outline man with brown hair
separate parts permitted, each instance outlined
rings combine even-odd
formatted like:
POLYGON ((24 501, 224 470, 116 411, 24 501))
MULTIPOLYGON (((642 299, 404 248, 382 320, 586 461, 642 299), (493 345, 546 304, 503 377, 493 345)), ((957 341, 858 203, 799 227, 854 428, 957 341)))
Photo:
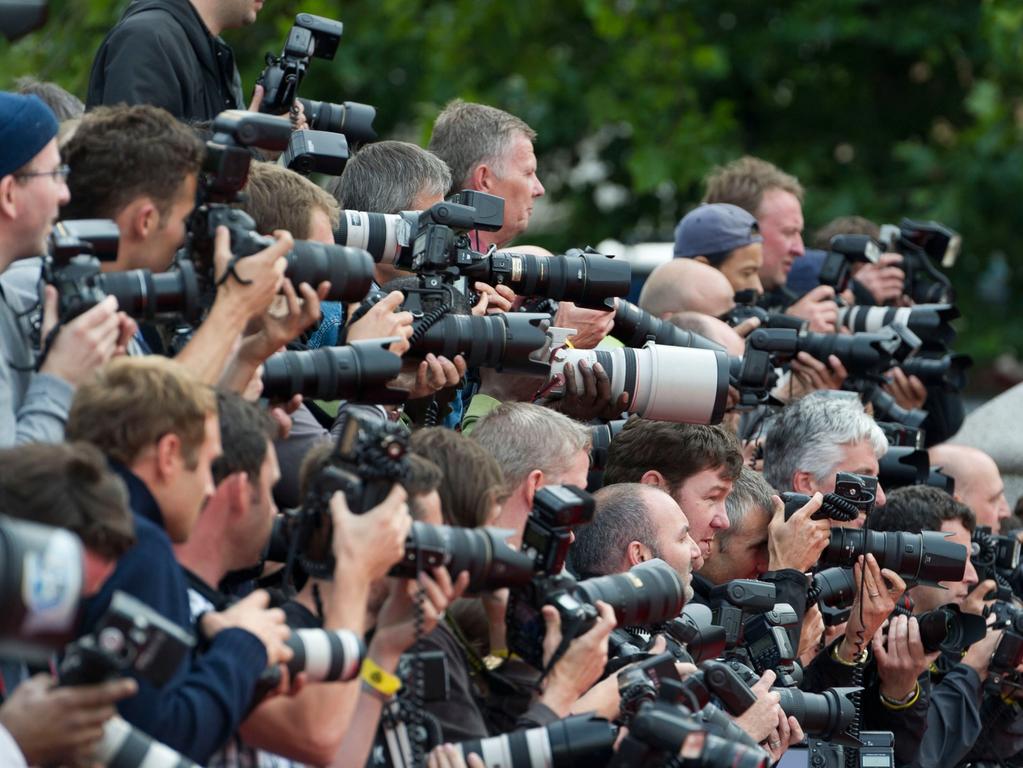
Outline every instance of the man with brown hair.
MULTIPOLYGON (((191 627, 187 582, 170 545, 187 541, 205 500, 213 491, 211 464, 221 452, 216 403, 212 390, 195 380, 181 365, 163 357, 148 356, 115 360, 79 389, 68 419, 68 438, 93 443, 103 452, 127 485, 138 541, 123 557, 98 595, 84 603, 80 634, 92 632, 118 589, 132 595, 182 627, 191 627)), ((120 706, 121 716, 155 738, 201 764, 232 735, 250 706, 258 678, 267 666, 290 658, 283 612, 265 610, 269 596, 260 590, 223 612, 205 614, 195 627, 209 642, 204 654, 184 660, 168 683, 161 688, 139 679, 139 694, 120 706)))
POLYGON ((787 304, 786 313, 807 319, 813 332, 835 332, 837 319, 837 305, 833 302, 834 290, 828 286, 819 286, 798 300, 784 290, 787 277, 794 261, 805 253, 802 235, 804 225, 802 209, 804 190, 798 180, 765 160, 745 155, 723 167, 714 169, 706 179, 707 189, 703 203, 729 203, 743 208, 756 217, 763 240, 763 260, 759 275, 766 293, 765 300, 773 305, 787 304))
POLYGON ((742 467, 742 456, 736 437, 722 426, 689 425, 631 418, 609 446, 604 479, 605 486, 626 482, 653 484, 668 492, 683 510, 690 522, 690 535, 700 549, 700 557, 693 564, 697 571, 711 552, 711 544, 717 531, 727 529, 729 524, 724 503, 742 467))

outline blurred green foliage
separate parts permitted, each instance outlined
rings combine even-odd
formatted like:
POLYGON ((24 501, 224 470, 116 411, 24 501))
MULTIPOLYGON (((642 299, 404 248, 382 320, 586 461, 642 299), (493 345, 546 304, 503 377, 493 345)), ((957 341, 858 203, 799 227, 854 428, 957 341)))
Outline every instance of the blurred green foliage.
MULTIPOLYGON (((379 133, 426 143, 433 117, 455 95, 496 105, 522 116, 537 130, 541 175, 561 214, 555 227, 535 239, 558 249, 614 237, 623 240, 670 239, 675 221, 702 197, 702 177, 710 168, 747 152, 764 157, 799 176, 808 191, 805 209, 808 234, 835 216, 856 213, 884 223, 906 216, 941 220, 964 234, 964 253, 953 274, 964 310, 962 348, 983 359, 1023 345, 1023 319, 1012 311, 1023 280, 1023 261, 1015 225, 1023 192, 1023 1, 1013 0, 807 0, 722 3, 706 0, 355 0, 342 5, 324 0, 268 0, 256 26, 224 35, 235 49, 247 88, 252 86, 266 51, 278 52, 295 13, 301 10, 343 20, 346 31, 335 62, 314 61, 302 95, 331 101, 354 100, 377 105, 379 133)), ((84 95, 93 52, 125 4, 103 0, 52 0, 48 27, 0 53, 3 86, 22 74, 33 74, 84 95)))

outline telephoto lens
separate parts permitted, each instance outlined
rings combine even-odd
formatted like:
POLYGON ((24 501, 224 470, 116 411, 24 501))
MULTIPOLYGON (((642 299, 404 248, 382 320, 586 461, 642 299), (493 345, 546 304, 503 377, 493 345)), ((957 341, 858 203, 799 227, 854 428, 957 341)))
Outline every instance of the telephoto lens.
POLYGON ((179 317, 192 324, 199 320, 201 309, 199 297, 199 283, 193 263, 188 260, 181 260, 174 269, 160 273, 154 273, 147 269, 139 269, 99 274, 95 279, 96 285, 106 294, 115 296, 118 301, 118 309, 139 320, 148 321, 165 317, 179 317))
POLYGON ((983 616, 962 612, 958 604, 950 603, 917 616, 921 640, 925 651, 929 653, 939 650, 951 653, 960 653, 971 645, 984 637, 987 631, 987 623, 983 616))
POLYGON ((333 234, 337 245, 366 250, 376 263, 395 264, 403 248, 409 244, 413 222, 410 217, 397 214, 387 214, 347 210, 342 210, 338 227, 333 234))
POLYGON ((585 595, 586 601, 594 605, 598 600, 608 603, 614 610, 619 626, 648 626, 666 621, 679 615, 685 603, 685 593, 684 586, 677 572, 661 559, 656 558, 636 565, 627 572, 597 577, 579 582, 576 587, 577 594, 585 595))
POLYGON ((920 379, 925 385, 941 386, 948 391, 956 392, 960 391, 965 387, 967 382, 966 371, 972 366, 973 362, 971 356, 960 354, 946 354, 940 357, 927 357, 919 356, 905 360, 900 367, 907 376, 913 375, 920 379))
POLYGON ((121 718, 115 715, 104 723, 102 737, 92 757, 95 762, 108 768, 138 768, 142 765, 146 768, 198 768, 197 764, 165 745, 156 741, 121 718))
MULTIPOLYGON (((631 284, 631 267, 628 262, 593 252, 574 250, 562 255, 550 256, 497 251, 480 263, 479 278, 491 284, 506 284, 517 294, 523 296, 540 296, 560 301, 570 301, 584 307, 607 309, 607 299, 627 295, 631 284)), ((470 269, 465 272, 469 274, 475 271, 470 269)))
POLYGON ((548 344, 547 326, 551 315, 540 313, 499 313, 480 317, 471 315, 446 314, 419 338, 413 337, 409 357, 424 357, 428 352, 451 359, 461 354, 469 368, 481 367, 540 375, 546 375, 549 368, 539 357, 548 344))
POLYGON ((784 688, 776 687, 771 689, 780 695, 780 705, 785 714, 796 717, 807 736, 854 747, 859 745, 859 741, 845 733, 857 715, 856 708, 850 696, 862 689, 853 687, 845 688, 830 688, 818 694, 804 692, 797 688, 784 688))
POLYGON ((331 287, 326 299, 331 301, 346 302, 361 301, 372 287, 374 263, 368 252, 363 249, 296 240, 292 251, 288 253, 286 275, 296 287, 303 281, 315 289, 322 281, 330 281, 331 287))
MULTIPOLYGON (((641 349, 626 348, 607 350, 559 349, 551 361, 549 378, 563 377, 565 362, 573 363, 578 391, 585 388, 577 363, 585 359, 591 366, 597 362, 603 367, 610 381, 612 403, 624 392, 629 394, 628 412, 650 419, 679 423, 714 424, 721 422, 727 402, 730 373, 729 357, 723 351, 658 345, 650 341, 641 349)), ((557 394, 564 393, 563 381, 551 391, 557 394)))
POLYGON ((378 137, 373 127, 376 111, 372 106, 356 102, 344 102, 340 104, 299 98, 309 125, 313 130, 324 131, 343 134, 350 143, 363 143, 373 141, 378 137))
POLYGON ((732 768, 767 768, 769 756, 760 749, 733 742, 704 731, 691 715, 679 708, 660 705, 645 706, 629 723, 629 734, 656 752, 664 752, 677 757, 681 764, 695 768, 713 768, 719 766, 728 766, 732 768))
POLYGON ((876 332, 858 332, 850 335, 840 334, 827 334, 808 332, 798 335, 798 351, 806 352, 816 359, 826 363, 831 354, 837 356, 852 376, 874 373, 878 374, 904 359, 920 346, 920 339, 904 327, 897 325, 882 328, 876 332))
POLYGON ((314 399, 327 401, 343 399, 355 402, 380 403, 402 402, 408 396, 404 390, 388 390, 385 385, 397 376, 401 367, 401 358, 388 350, 389 340, 366 340, 339 347, 325 347, 312 350, 278 352, 264 362, 262 395, 272 400, 285 401, 298 394, 314 399))
POLYGON ((479 755, 487 768, 590 768, 597 765, 604 765, 611 759, 617 731, 608 721, 588 715, 576 715, 552 722, 545 727, 523 730, 479 740, 465 741, 455 746, 465 760, 471 754, 479 755))
POLYGON ((834 567, 821 570, 813 574, 813 579, 809 594, 809 603, 820 603, 827 606, 844 608, 852 605, 855 597, 856 586, 853 572, 850 568, 834 567))
POLYGON ((366 652, 366 647, 362 637, 349 630, 299 629, 293 630, 286 644, 293 650, 293 657, 286 665, 292 677, 303 672, 307 675, 310 682, 342 682, 354 679, 359 673, 362 661, 366 652))
POLYGON ((442 566, 447 569, 453 581, 463 570, 471 574, 467 592, 474 593, 527 584, 534 576, 533 559, 523 552, 513 549, 506 541, 513 531, 489 527, 471 529, 414 522, 406 542, 404 559, 391 569, 390 575, 405 578, 415 578, 418 572, 442 566))
POLYGON ((658 318, 630 302, 620 298, 616 309, 614 323, 610 335, 622 342, 626 347, 641 348, 650 340, 665 346, 686 347, 714 350, 724 350, 721 346, 701 335, 679 328, 669 321, 658 318))
POLYGON ((839 308, 839 324, 854 332, 864 332, 875 333, 888 326, 897 324, 906 327, 923 340, 927 346, 948 347, 955 339, 956 333, 950 323, 961 315, 955 304, 944 304, 919 304, 912 307, 894 308, 890 307, 854 306, 839 308))
POLYGON ((819 561, 822 565, 852 567, 859 557, 873 554, 881 568, 887 568, 899 574, 909 585, 922 584, 936 585, 941 581, 960 581, 964 575, 968 549, 962 545, 948 540, 951 534, 932 531, 916 533, 836 527, 832 528, 830 540, 819 561))

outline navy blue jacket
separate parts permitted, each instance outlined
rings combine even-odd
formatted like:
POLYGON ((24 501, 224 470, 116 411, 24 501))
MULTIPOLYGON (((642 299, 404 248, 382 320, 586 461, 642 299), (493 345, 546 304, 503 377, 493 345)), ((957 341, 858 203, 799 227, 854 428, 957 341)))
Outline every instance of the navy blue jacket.
MULTIPOLYGON (((139 678, 139 693, 119 705, 120 714, 129 722, 159 741, 201 764, 206 764, 210 756, 232 736, 249 710, 257 680, 267 665, 266 652, 260 640, 245 630, 233 628, 219 632, 203 653, 185 659, 172 679, 160 689, 139 678)), ((108 607, 115 589, 124 591, 150 606, 166 618, 185 628, 191 628, 187 581, 183 570, 176 560, 156 501, 143 482, 124 467, 114 464, 114 468, 128 485, 137 543, 119 559, 116 569, 98 594, 84 602, 79 636, 92 631, 108 607)))

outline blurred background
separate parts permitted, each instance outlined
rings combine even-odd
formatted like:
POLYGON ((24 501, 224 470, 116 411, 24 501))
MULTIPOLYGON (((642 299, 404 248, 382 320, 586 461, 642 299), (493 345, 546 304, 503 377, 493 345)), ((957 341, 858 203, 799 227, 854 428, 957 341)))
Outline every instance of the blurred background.
MULTIPOLYGON (((434 116, 453 96, 491 104, 520 115, 538 131, 539 174, 548 191, 527 239, 557 250, 613 239, 626 243, 671 240, 674 226, 702 197, 702 178, 712 167, 750 152, 798 176, 806 190, 806 239, 834 216, 858 214, 884 224, 906 217, 938 220, 963 234, 963 251, 951 274, 963 312, 957 349, 975 357, 971 388, 982 399, 1022 379, 1023 316, 1015 311, 1023 282, 1023 252, 1017 243, 1023 184, 1023 0, 811 0, 721 3, 716 0, 358 0, 266 0, 256 25, 224 34, 236 53, 245 89, 250 92, 267 51, 279 52, 297 11, 343 20, 344 36, 335 61, 314 60, 300 95, 337 102, 351 100, 376 105, 379 135, 426 143, 434 116)), ((48 25, 12 46, 0 41, 0 85, 8 89, 19 75, 33 74, 84 97, 93 53, 127 3, 104 0, 51 0, 48 25)))

